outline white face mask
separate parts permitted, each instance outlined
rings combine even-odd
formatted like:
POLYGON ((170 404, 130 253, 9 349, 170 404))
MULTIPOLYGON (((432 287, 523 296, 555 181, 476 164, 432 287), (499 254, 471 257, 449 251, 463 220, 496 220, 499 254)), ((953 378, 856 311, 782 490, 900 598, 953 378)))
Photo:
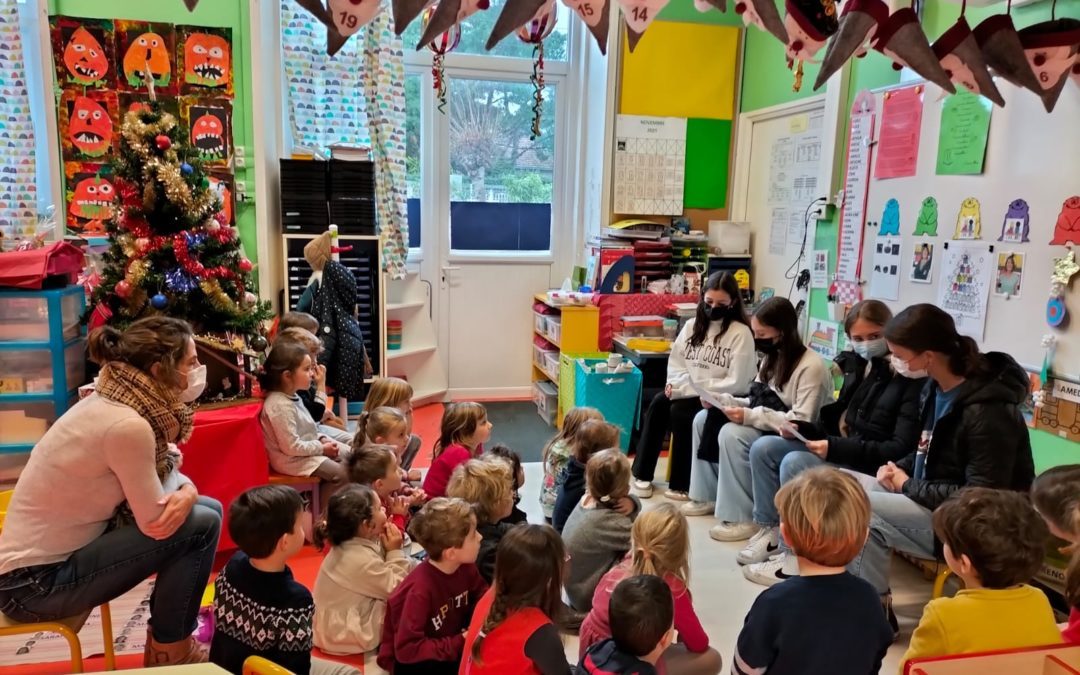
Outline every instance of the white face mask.
POLYGON ((190 370, 187 375, 187 386, 178 396, 179 400, 184 403, 191 403, 200 397, 206 387, 207 368, 205 364, 200 364, 199 366, 190 370))
POLYGON ((926 370, 921 370, 915 371, 911 370, 907 362, 894 355, 889 358, 894 371, 902 376, 913 379, 927 378, 928 374, 926 370))
POLYGON ((883 356, 888 352, 888 346, 885 338, 880 338, 873 340, 868 340, 861 342, 851 342, 853 351, 864 359, 869 360, 883 356))

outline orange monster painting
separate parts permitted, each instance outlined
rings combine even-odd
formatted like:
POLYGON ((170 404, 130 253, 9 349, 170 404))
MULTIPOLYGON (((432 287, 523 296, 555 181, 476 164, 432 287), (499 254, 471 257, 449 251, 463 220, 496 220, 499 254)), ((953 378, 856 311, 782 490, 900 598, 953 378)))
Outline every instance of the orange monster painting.
POLYGON ((66 195, 68 230, 87 236, 99 236, 105 234, 105 222, 113 216, 116 198, 116 192, 102 165, 68 162, 65 166, 67 185, 66 195))
POLYGON ((188 92, 196 92, 200 89, 211 89, 231 95, 232 81, 231 34, 230 29, 218 29, 187 26, 177 27, 178 40, 181 45, 178 55, 181 59, 178 69, 182 73, 184 90, 188 92))
POLYGON ((176 89, 173 74, 173 56, 175 44, 175 32, 172 26, 165 24, 149 24, 141 22, 117 21, 117 55, 122 54, 122 83, 132 90, 143 90, 147 89, 146 76, 148 70, 153 80, 154 88, 162 93, 173 93, 176 89))
POLYGON ((58 81, 61 86, 68 85, 91 88, 111 88, 115 86, 115 69, 112 63, 115 49, 115 41, 112 21, 63 17, 52 17, 50 31, 58 81))
POLYGON ((69 160, 89 159, 99 161, 104 159, 114 151, 118 124, 118 100, 115 92, 98 90, 79 91, 75 90, 63 90, 59 106, 59 122, 63 157, 69 160))
POLYGON ((189 131, 190 144, 197 150, 202 161, 213 166, 226 166, 229 162, 232 150, 232 143, 230 122, 231 112, 231 102, 224 99, 200 99, 192 97, 183 97, 181 106, 183 120, 189 131))

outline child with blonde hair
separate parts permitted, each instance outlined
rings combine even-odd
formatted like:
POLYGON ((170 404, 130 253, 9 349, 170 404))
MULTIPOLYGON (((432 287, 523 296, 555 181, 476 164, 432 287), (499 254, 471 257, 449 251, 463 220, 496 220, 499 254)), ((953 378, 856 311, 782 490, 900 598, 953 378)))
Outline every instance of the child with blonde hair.
POLYGON ((630 461, 617 449, 606 449, 588 459, 586 471, 587 493, 568 518, 562 534, 571 558, 565 586, 570 603, 577 611, 590 611, 593 594, 601 578, 624 557, 631 547, 631 527, 640 510, 640 504, 636 497, 629 497, 631 476, 630 461), (624 498, 630 498, 633 507, 627 515, 615 509, 624 498))
POLYGON ((403 532, 389 521, 378 496, 371 488, 361 485, 349 485, 331 498, 324 520, 317 526, 314 541, 320 551, 329 543, 330 550, 320 566, 313 592, 315 605, 314 624, 314 644, 323 651, 332 654, 358 654, 376 649, 381 637, 387 599, 414 566, 414 560, 403 552, 403 532))
MULTIPOLYGON (((601 419, 583 421, 570 442, 572 455, 563 472, 563 481, 559 486, 553 513, 552 524, 556 531, 562 533, 566 521, 586 491, 586 464, 593 455, 608 448, 618 448, 621 433, 618 427, 601 419)), ((625 511, 629 513, 628 507, 625 511)))
POLYGON ((477 529, 482 538, 476 564, 485 581, 491 583, 494 576, 496 552, 502 537, 515 525, 501 521, 509 515, 513 508, 512 478, 510 466, 500 457, 486 456, 481 458, 469 460, 455 468, 447 488, 447 497, 462 499, 472 505, 477 521, 477 529))
POLYGON ((469 504, 460 499, 436 498, 425 504, 414 517, 409 533, 425 550, 427 558, 410 573, 389 597, 377 662, 379 667, 396 675, 457 675, 465 644, 465 633, 477 604, 488 588, 475 565, 481 539, 476 527, 476 519, 469 504))
POLYGON ((687 519, 673 503, 663 502, 653 509, 643 512, 634 523, 631 536, 632 546, 630 554, 618 565, 605 574, 597 586, 592 599, 592 607, 582 624, 579 637, 579 659, 591 646, 612 636, 609 608, 613 591, 624 579, 644 575, 656 575, 668 585, 674 602, 674 627, 678 634, 678 640, 663 652, 663 663, 667 673, 714 675, 722 669, 722 660, 717 650, 709 646, 709 640, 694 609, 689 583, 690 538, 687 519))
POLYGON ((1031 491, 1033 505, 1046 523, 1051 535, 1070 544, 1061 550, 1071 556, 1065 574, 1065 598, 1070 607, 1069 620, 1062 633, 1065 641, 1074 644, 1080 643, 1080 465, 1073 464, 1051 468, 1035 478, 1031 491))
POLYGON ((417 435, 413 434, 413 407, 412 400, 414 393, 412 386, 405 380, 395 377, 376 378, 369 388, 365 401, 365 409, 372 409, 385 406, 395 408, 404 414, 407 419, 409 439, 400 459, 402 467, 409 472, 408 480, 413 481, 420 480, 420 470, 412 470, 411 466, 422 444, 422 439, 417 435))
POLYGON ((482 451, 482 444, 490 439, 492 425, 488 419, 486 410, 483 405, 473 402, 460 402, 446 405, 442 419, 440 437, 433 448, 433 461, 424 479, 423 488, 428 497, 438 497, 445 496, 447 484, 454 469, 468 460, 479 456, 482 451))
POLYGON ((507 445, 498 443, 485 450, 483 456, 499 458, 507 463, 511 469, 512 475, 512 491, 513 507, 509 516, 504 518, 499 522, 511 524, 518 524, 527 522, 527 514, 519 508, 520 496, 519 490, 524 486, 525 475, 520 455, 507 445))
POLYGON ((860 553, 869 533, 870 505, 865 490, 854 477, 830 467, 818 467, 803 472, 780 489, 775 500, 780 515, 780 533, 798 559, 800 574, 759 594, 746 617, 738 639, 732 671, 733 675, 750 675, 767 671, 772 675, 827 672, 837 675, 876 673, 894 636, 875 588, 845 569, 860 553))
POLYGON ((390 446, 382 445, 368 445, 353 451, 347 461, 347 468, 349 480, 354 483, 371 487, 376 493, 391 522, 404 533, 409 521, 409 509, 411 501, 409 497, 396 494, 403 487, 396 455, 390 446))
POLYGON ((545 519, 550 525, 552 522, 558 491, 564 480, 566 468, 571 458, 573 439, 585 422, 592 420, 604 421, 603 415, 596 408, 580 406, 571 409, 565 413, 561 430, 547 444, 542 450, 543 479, 540 495, 540 501, 545 519))

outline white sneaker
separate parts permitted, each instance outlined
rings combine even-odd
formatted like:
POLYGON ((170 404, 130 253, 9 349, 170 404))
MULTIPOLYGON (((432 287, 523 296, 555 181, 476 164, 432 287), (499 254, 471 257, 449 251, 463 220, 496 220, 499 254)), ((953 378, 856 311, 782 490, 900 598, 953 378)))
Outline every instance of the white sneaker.
POLYGON ((683 504, 679 507, 684 516, 698 516, 711 515, 715 509, 715 502, 699 502, 691 500, 683 504))
POLYGON ((665 491, 664 495, 668 500, 685 502, 689 502, 689 497, 687 492, 681 491, 675 491, 670 489, 665 491))
POLYGON ((794 555, 782 552, 769 558, 767 561, 744 566, 742 570, 744 577, 748 580, 756 584, 770 587, 799 574, 797 559, 794 555))
POLYGON ((633 479, 631 485, 631 490, 634 495, 644 499, 652 498, 654 490, 653 484, 649 481, 633 479))
POLYGON ((734 542, 746 540, 753 536, 760 529, 755 523, 733 523, 724 521, 710 529, 709 536, 715 540, 725 542, 734 542))
POLYGON ((742 565, 746 565, 764 562, 774 555, 779 547, 778 528, 772 527, 766 527, 760 529, 749 541, 745 547, 737 554, 737 562, 742 565))

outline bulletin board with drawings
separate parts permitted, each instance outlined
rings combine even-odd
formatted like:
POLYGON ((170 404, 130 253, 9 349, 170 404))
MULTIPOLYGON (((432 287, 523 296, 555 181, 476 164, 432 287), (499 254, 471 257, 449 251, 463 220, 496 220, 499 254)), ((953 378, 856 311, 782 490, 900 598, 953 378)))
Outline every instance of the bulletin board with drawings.
MULTIPOLYGON (((862 296, 882 299, 896 311, 912 304, 928 302, 942 306, 954 316, 963 332, 977 339, 984 351, 1005 351, 1030 370, 1039 372, 1044 360, 1043 335, 1056 336, 1051 371, 1064 379, 1080 380, 1080 273, 1073 276, 1056 306, 1048 303, 1055 260, 1068 256, 1070 239, 1078 259, 1080 254, 1080 153, 1065 150, 1080 148, 1080 86, 1067 85, 1053 113, 1046 113, 1039 98, 999 80, 1006 107, 992 107, 984 146, 977 132, 958 142, 957 133, 979 127, 978 120, 946 115, 944 145, 939 149, 943 105, 949 101, 935 85, 923 84, 921 112, 908 116, 917 149, 906 168, 904 158, 892 153, 888 174, 915 173, 904 177, 878 178, 877 165, 871 173, 862 259, 862 296), (964 162, 977 174, 946 175, 941 163, 958 162, 965 152, 964 162), (1068 318, 1058 327, 1049 326, 1050 314, 1065 309, 1068 318), (986 147, 979 174, 980 147, 986 147)), ((911 84, 875 91, 879 124, 875 128, 874 165, 882 151, 882 130, 891 126, 882 118, 886 96, 911 84)))

